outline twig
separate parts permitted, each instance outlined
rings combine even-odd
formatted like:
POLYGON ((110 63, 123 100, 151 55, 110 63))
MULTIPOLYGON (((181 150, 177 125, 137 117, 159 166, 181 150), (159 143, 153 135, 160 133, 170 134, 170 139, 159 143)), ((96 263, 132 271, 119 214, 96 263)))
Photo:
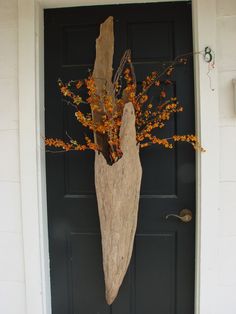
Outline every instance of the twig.
POLYGON ((70 150, 65 150, 55 151, 49 150, 45 150, 46 153, 54 153, 52 154, 60 153, 64 153, 70 151, 78 151, 80 150, 72 149, 68 149, 70 150))
POLYGON ((148 91, 153 84, 157 81, 169 70, 175 65, 176 65, 178 60, 186 57, 191 56, 198 54, 202 54, 203 52, 204 51, 201 51, 197 52, 192 52, 180 55, 175 58, 174 61, 173 60, 167 68, 166 68, 149 84, 145 90, 138 95, 137 96, 137 101, 148 91))

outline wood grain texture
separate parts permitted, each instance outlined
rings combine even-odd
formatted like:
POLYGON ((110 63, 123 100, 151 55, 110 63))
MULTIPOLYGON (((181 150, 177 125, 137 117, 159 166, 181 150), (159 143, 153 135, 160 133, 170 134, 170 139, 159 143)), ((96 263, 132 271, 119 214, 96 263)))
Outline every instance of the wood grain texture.
POLYGON ((139 154, 139 148, 136 143, 135 115, 132 103, 127 103, 124 109, 120 133, 121 148, 123 152, 122 158, 112 166, 108 165, 102 154, 96 153, 95 160, 95 183, 101 230, 103 258, 103 266, 105 279, 106 293, 106 299, 108 304, 112 303, 116 297, 130 262, 133 248, 134 237, 136 229, 142 171, 139 154))
MULTIPOLYGON (((113 96, 113 89, 112 78, 113 70, 112 63, 113 65, 114 45, 113 17, 109 16, 100 26, 100 34, 96 41, 96 56, 94 65, 93 76, 95 82, 97 94, 101 97, 105 90, 109 95, 113 96)), ((109 164, 112 164, 111 153, 113 147, 109 145, 108 140, 107 134, 95 133, 94 135, 95 141, 98 145, 104 157, 109 164)), ((105 113, 105 109, 101 101, 99 105, 101 110, 101 111, 92 112, 93 118, 94 121, 102 125, 102 117, 105 113)))

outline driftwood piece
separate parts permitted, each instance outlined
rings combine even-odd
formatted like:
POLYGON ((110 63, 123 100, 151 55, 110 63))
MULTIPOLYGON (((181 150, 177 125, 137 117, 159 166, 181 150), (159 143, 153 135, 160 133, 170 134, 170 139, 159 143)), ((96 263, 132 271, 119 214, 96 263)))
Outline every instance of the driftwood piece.
MULTIPOLYGON (((113 65, 114 45, 113 17, 109 17, 100 26, 100 34, 96 41, 96 56, 93 73, 93 77, 95 82, 96 88, 96 93, 101 97, 105 89, 108 94, 113 96, 113 89, 112 78, 113 70, 112 63, 113 65)), ((94 134, 95 140, 99 147, 103 155, 109 164, 111 164, 113 160, 110 160, 110 153, 112 149, 108 143, 108 139, 107 134, 96 133, 94 134)), ((101 111, 92 112, 94 121, 100 124, 102 123, 102 117, 105 113, 102 101, 99 105, 101 111)))
MULTIPOLYGON (((132 253, 134 237, 136 229, 140 187, 142 171, 139 156, 139 149, 136 144, 135 116, 133 105, 129 102, 124 109, 120 131, 120 143, 123 154, 122 158, 111 166, 109 158, 113 147, 109 145, 107 135, 105 134, 94 134, 96 143, 99 145, 102 155, 96 152, 95 159, 95 182, 101 230, 103 258, 103 263, 106 291, 106 299, 108 304, 112 303, 117 295, 128 267, 132 253)), ((102 97, 104 89, 114 98, 112 81, 114 45, 113 18, 109 17, 100 27, 100 34, 96 41, 96 56, 93 74, 96 86, 97 94, 102 97)), ((97 111, 93 112, 93 118, 95 122, 101 123, 105 109, 101 101, 100 106, 101 112, 97 111)), ((113 107, 115 111, 115 101, 113 107)))
POLYGON ((94 77, 98 94, 101 93, 105 86, 107 91, 111 94, 113 87, 112 82, 113 66, 114 44, 113 18, 112 15, 105 20, 105 22, 100 25, 100 34, 96 41, 96 56, 93 73, 93 77, 94 77))
POLYGON ((132 103, 127 103, 124 109, 120 133, 121 148, 123 152, 122 158, 117 162, 111 166, 108 165, 102 154, 96 153, 95 160, 95 182, 102 239, 103 263, 106 291, 106 299, 108 304, 112 303, 116 297, 125 275, 132 255, 133 244, 137 223, 137 219, 140 189, 142 170, 139 155, 139 149, 136 142, 135 117, 134 110, 132 103))

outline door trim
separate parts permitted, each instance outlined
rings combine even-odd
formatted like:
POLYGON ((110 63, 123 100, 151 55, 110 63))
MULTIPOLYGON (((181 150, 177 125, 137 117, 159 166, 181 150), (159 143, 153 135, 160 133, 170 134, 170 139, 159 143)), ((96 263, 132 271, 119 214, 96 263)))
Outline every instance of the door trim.
MULTIPOLYGON (((19 122, 20 164, 21 190, 21 202, 24 252, 26 304, 27 314, 51 314, 51 305, 47 219, 46 190, 44 135, 44 66, 43 9, 48 8, 103 4, 117 4, 114 0, 18 0, 18 56, 19 122)), ((217 220, 219 169, 219 146, 217 70, 211 72, 211 83, 215 90, 211 91, 207 74, 208 66, 199 56, 195 56, 194 65, 196 120, 196 129, 203 145, 208 151, 203 154, 197 153, 196 173, 197 182, 196 238, 195 314, 208 314, 217 312, 213 306, 217 306, 215 300, 217 285, 217 220)), ((205 46, 210 46, 215 52, 216 48, 216 0, 192 0, 193 22, 193 43, 194 51, 204 50, 205 46)), ((119 3, 141 3, 143 0, 120 0, 119 3)), ((157 0, 152 0, 149 2, 162 2, 157 0)))

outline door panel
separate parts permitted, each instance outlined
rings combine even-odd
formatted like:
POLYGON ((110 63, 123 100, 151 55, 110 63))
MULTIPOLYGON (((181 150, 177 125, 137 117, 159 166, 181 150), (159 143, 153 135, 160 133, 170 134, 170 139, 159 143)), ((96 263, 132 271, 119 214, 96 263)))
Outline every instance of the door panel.
MULTIPOLYGON (((143 171, 137 230, 132 260, 119 294, 111 308, 105 304, 100 232, 94 183, 94 152, 58 154, 46 154, 48 216, 51 278, 53 314, 193 314, 194 296, 195 180, 195 164, 194 151, 190 145, 180 143, 175 150, 166 150, 158 146, 153 146, 140 152, 143 171), (165 220, 166 214, 179 212, 183 208, 189 208, 193 213, 193 220, 187 225, 176 219, 165 220)), ((115 45, 114 68, 116 68, 125 50, 130 47, 138 85, 152 71, 161 69, 161 63, 172 60, 180 54, 192 51, 191 8, 190 3, 168 3, 103 6, 45 10, 45 105, 46 137, 65 138, 66 132, 77 139, 82 129, 75 120, 73 108, 65 104, 57 86, 58 77, 66 82, 70 80, 83 78, 88 75, 88 69, 92 69, 95 57, 95 40, 99 34, 99 26, 108 16, 113 15, 115 24, 115 45)), ((169 95, 176 96, 184 106, 184 112, 171 119, 166 130, 159 131, 159 136, 174 134, 194 133, 193 73, 191 60, 187 65, 177 65, 169 95)))

